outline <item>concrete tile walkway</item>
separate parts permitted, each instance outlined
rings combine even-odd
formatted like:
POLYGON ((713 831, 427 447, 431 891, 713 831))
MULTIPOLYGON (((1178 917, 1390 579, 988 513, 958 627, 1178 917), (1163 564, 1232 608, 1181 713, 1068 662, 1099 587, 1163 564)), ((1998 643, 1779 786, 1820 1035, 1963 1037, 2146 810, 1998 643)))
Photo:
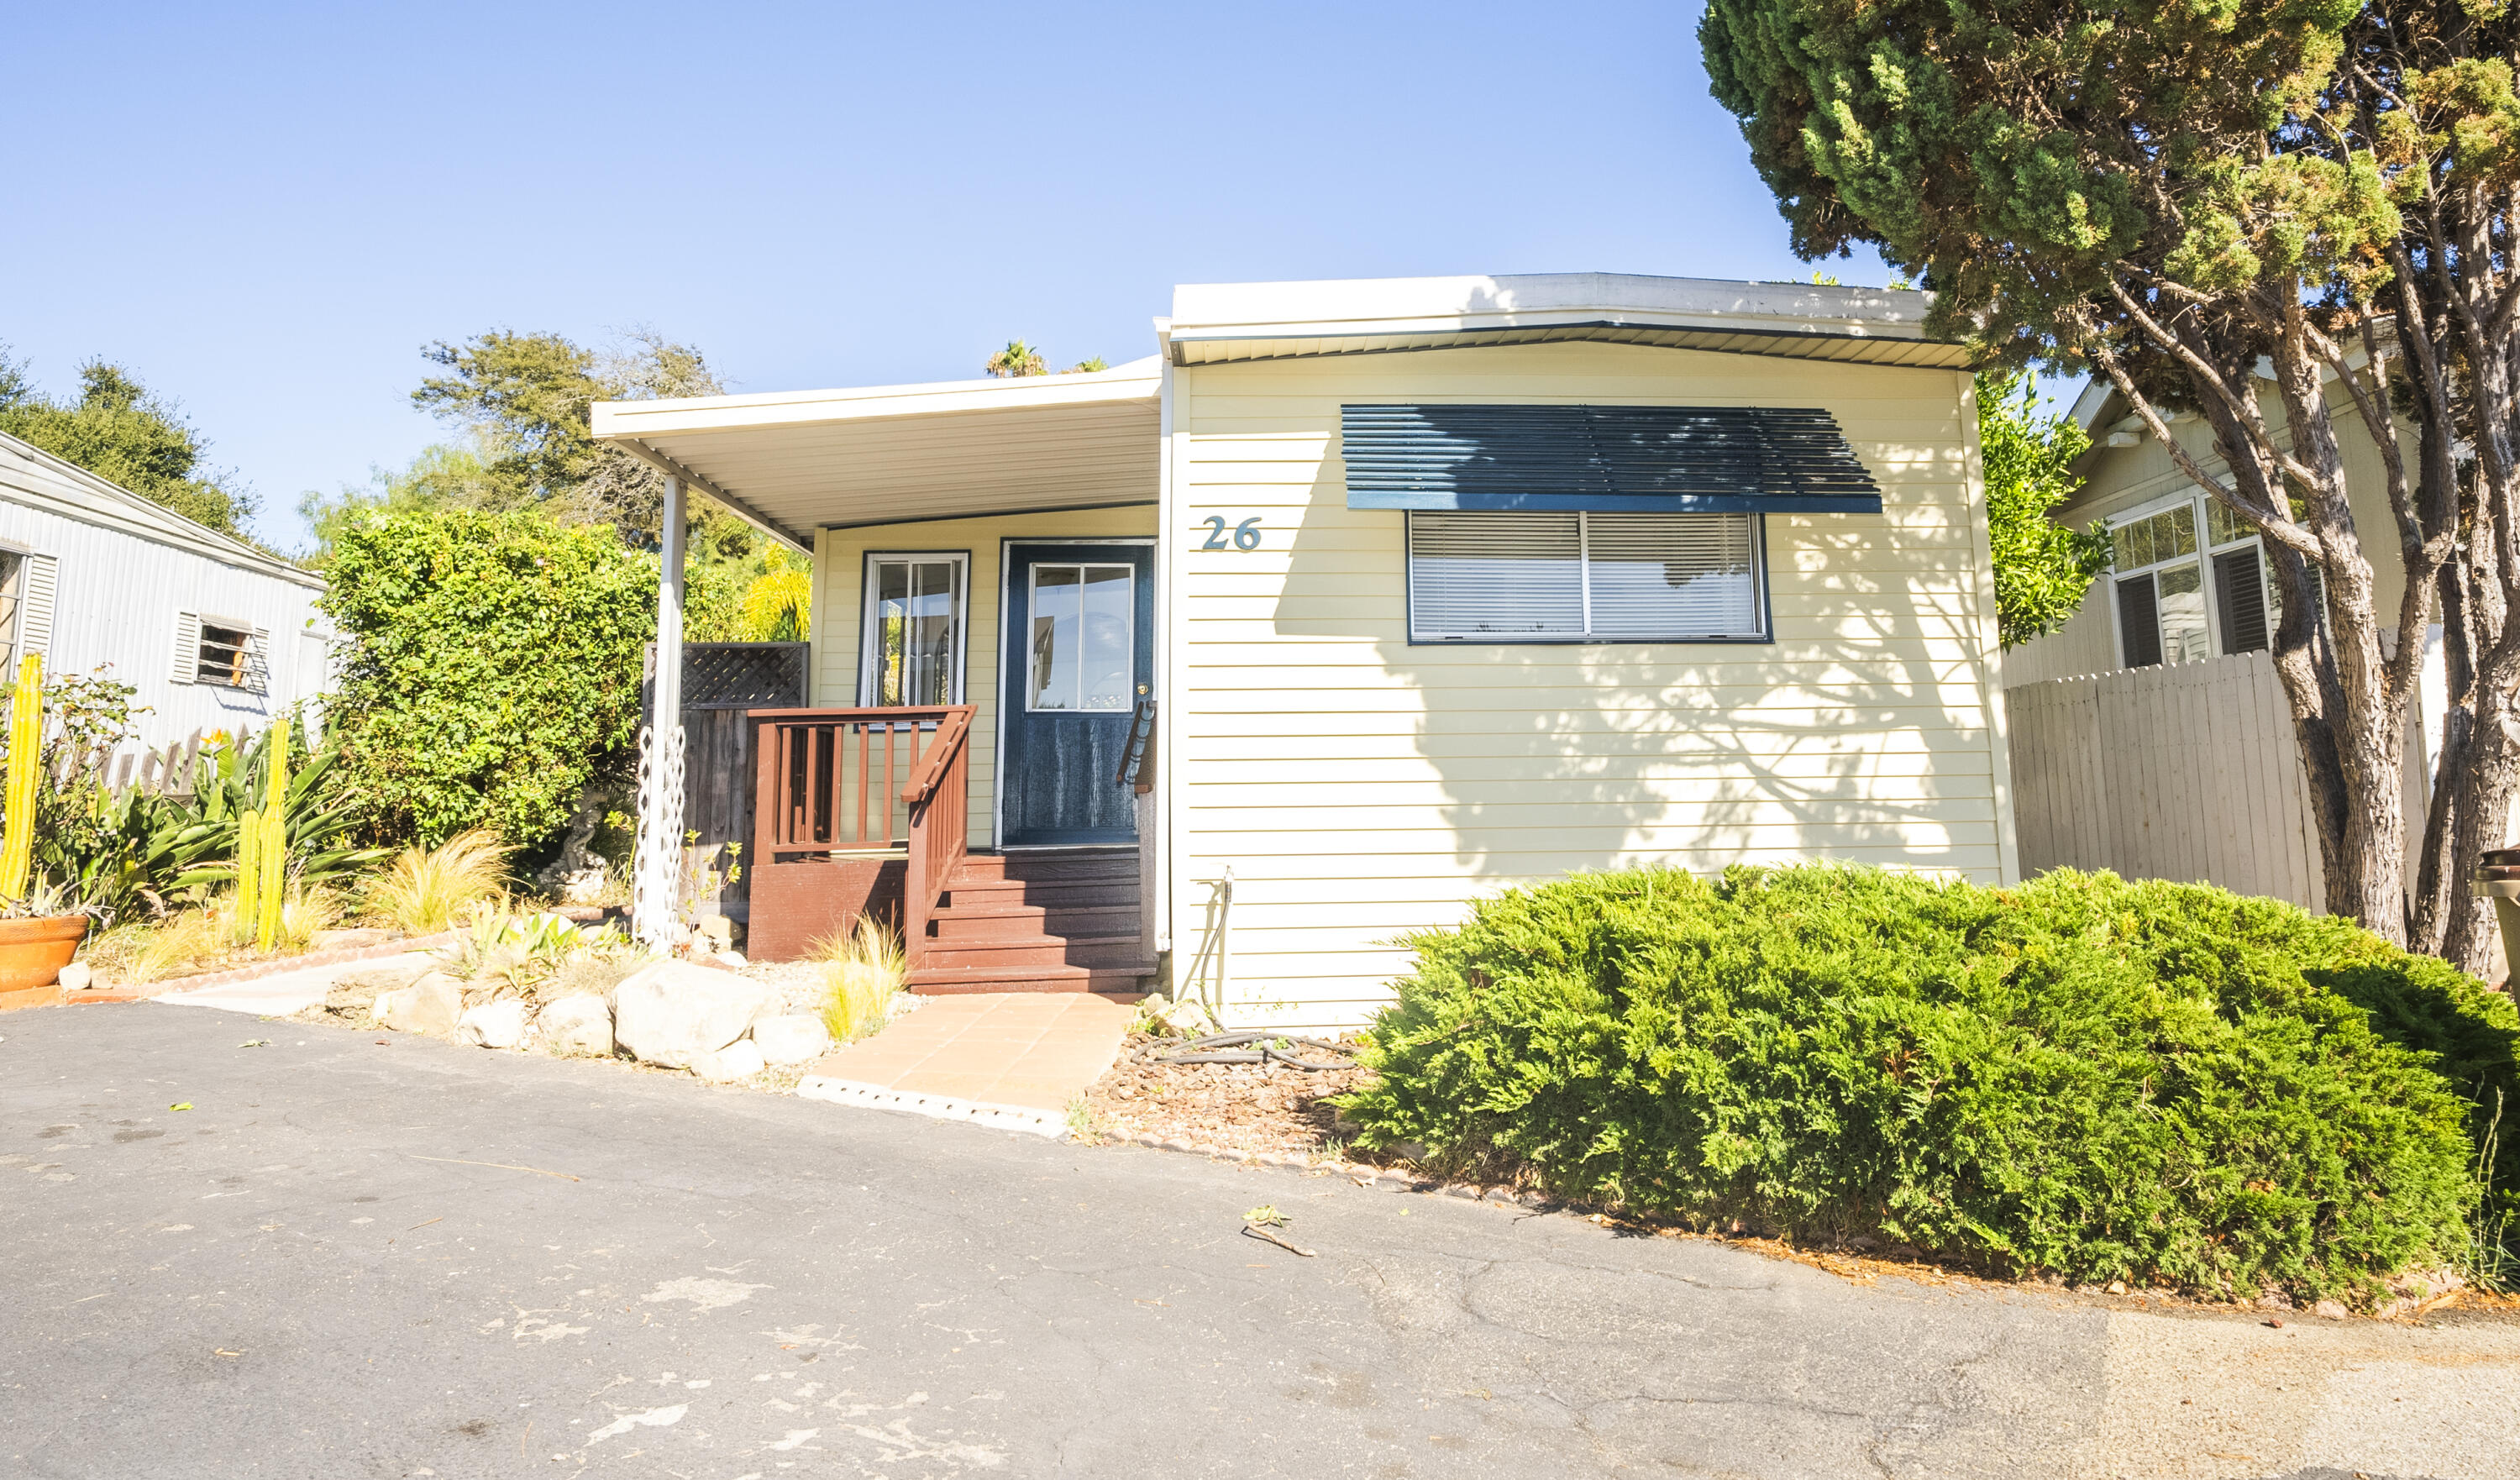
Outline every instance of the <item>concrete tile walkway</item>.
POLYGON ((178 988, 161 993, 157 1000, 166 1004, 204 1007, 267 1016, 286 1016, 325 1001, 333 985, 343 976, 394 968, 422 969, 435 962, 430 953, 408 953, 393 957, 335 963, 186 991, 178 988))
POLYGON ((888 1094, 896 1107, 914 1108, 897 1098, 929 1098, 1024 1110, 1053 1118, 1113 1064, 1135 1007, 1086 992, 937 995, 874 1036, 827 1054, 808 1069, 809 1078, 888 1094))

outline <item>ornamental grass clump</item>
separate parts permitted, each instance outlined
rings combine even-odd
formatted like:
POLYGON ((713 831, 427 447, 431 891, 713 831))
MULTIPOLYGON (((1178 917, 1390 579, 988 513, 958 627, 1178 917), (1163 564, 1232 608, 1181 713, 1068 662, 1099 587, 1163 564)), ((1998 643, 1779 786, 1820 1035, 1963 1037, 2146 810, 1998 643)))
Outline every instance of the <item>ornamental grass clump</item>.
POLYGON ((397 855, 366 885, 368 907, 412 934, 430 934, 449 928, 506 892, 508 848, 487 830, 472 830, 458 834, 436 848, 410 847, 397 855))
POLYGON ((826 994, 823 1017, 827 1029, 836 1043, 848 1043, 878 1031, 888 1021, 896 998, 908 980, 906 956, 898 933, 872 917, 861 914, 852 932, 816 941, 808 950, 808 958, 822 963, 826 994))
POLYGON ((2156 1284, 2224 1297, 2369 1293, 2395 1272, 2477 1261, 2473 1230, 2509 1198, 2511 1154, 2480 1180, 2476 1148, 2515 1086, 2513 1007, 2439 961, 2404 953, 2350 923, 2217 889, 2061 872, 2001 890, 1855 868, 1735 869, 1713 881, 1664 868, 1584 875, 1484 901, 1462 928, 1414 936, 1418 964, 1372 1031, 1365 1060, 1378 1075, 1344 1102, 1367 1146, 1422 1142, 1436 1165, 1521 1177, 1562 1194, 1708 1226, 1740 1225, 1811 1244, 1868 1236, 2001 1273, 2156 1284))

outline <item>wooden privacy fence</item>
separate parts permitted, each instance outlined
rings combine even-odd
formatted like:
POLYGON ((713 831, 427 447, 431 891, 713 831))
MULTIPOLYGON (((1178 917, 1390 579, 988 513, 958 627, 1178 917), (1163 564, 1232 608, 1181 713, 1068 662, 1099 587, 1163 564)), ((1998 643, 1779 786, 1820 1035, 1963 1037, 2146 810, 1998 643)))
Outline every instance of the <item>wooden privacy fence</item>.
MULTIPOLYGON (((753 771, 745 710, 762 707, 791 707, 807 700, 807 646, 802 643, 684 644, 682 714, 686 743, 684 827, 702 850, 734 842, 750 846, 752 828, 753 771)), ((642 709, 652 719, 653 646, 649 649, 642 709)))
POLYGON ((2024 876, 2059 867, 2112 871, 2126 877, 2211 882, 2240 893, 2283 899, 2317 912, 2323 908, 2322 872, 2288 704, 2269 653, 2260 652, 2044 682, 2006 692, 2016 828, 2024 876))

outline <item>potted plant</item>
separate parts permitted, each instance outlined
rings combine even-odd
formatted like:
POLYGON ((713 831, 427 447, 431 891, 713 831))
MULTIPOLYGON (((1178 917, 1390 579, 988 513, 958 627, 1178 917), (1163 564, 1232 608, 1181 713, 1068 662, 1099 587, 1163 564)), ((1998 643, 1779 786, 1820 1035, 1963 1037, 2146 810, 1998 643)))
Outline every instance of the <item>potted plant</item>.
POLYGON ((40 884, 17 899, 0 899, 0 1006, 22 1005, 11 1001, 17 993, 37 994, 54 986, 62 968, 70 964, 89 926, 89 917, 70 903, 62 889, 40 884))

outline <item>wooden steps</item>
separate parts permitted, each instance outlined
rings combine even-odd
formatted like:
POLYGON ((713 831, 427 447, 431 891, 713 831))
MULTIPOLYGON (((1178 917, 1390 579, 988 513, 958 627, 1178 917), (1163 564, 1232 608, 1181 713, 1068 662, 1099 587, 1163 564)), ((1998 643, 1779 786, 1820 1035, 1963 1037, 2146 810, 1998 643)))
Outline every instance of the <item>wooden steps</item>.
POLYGON ((913 943, 910 989, 926 995, 980 992, 1142 992, 1154 967, 1142 954, 1140 880, 1135 848, 970 855, 952 876, 922 939, 913 943))

